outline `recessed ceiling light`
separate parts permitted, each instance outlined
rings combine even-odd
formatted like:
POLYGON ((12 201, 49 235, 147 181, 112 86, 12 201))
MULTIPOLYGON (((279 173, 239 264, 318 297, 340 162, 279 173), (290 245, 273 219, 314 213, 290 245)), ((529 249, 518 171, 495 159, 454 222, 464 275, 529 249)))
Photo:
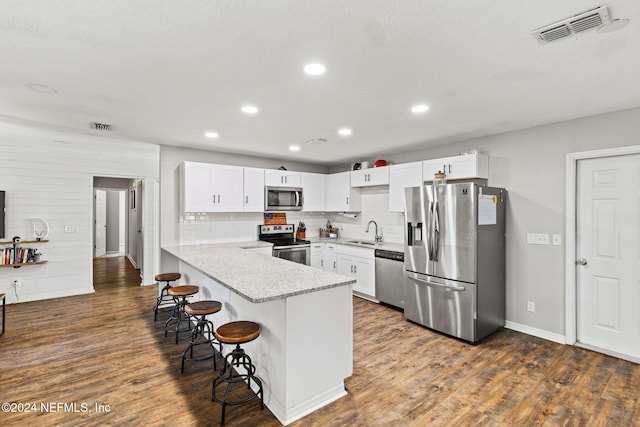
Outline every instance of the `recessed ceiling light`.
POLYGON ((349 128, 342 128, 338 129, 338 134, 342 136, 349 136, 352 134, 352 130, 349 128))
POLYGON ((252 105, 245 105, 241 107, 241 111, 246 114, 256 114, 260 111, 259 110, 256 106, 252 105))
POLYGON ((429 110, 429 106, 425 104, 416 104, 418 105, 414 105, 411 109, 412 113, 417 114, 419 114, 427 112, 429 110))
POLYGON ((219 138, 219 134, 217 132, 213 131, 206 131, 204 135, 205 137, 211 139, 215 139, 219 138))
POLYGON ((307 64, 304 68, 305 73, 312 76, 316 76, 324 74, 326 72, 326 68, 324 64, 317 63, 313 63, 311 64, 307 64))
POLYGON ((26 83, 24 86, 27 88, 40 93, 49 94, 53 94, 57 93, 57 90, 48 86, 42 84, 36 83, 26 83))
POLYGON ((290 151, 292 151, 296 152, 300 150, 300 146, 298 145, 290 145, 289 148, 290 151))

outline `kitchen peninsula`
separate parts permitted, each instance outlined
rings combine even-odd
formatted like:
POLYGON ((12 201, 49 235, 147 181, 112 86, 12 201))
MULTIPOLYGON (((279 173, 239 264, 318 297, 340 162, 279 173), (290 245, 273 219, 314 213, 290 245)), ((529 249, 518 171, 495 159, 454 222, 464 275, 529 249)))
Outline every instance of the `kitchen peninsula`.
POLYGON ((217 300, 223 303, 223 309, 210 318, 216 327, 233 320, 248 320, 261 323, 262 329, 260 337, 245 347, 257 367, 257 375, 263 380, 265 404, 282 424, 286 425, 345 395, 344 379, 353 373, 353 339, 352 278, 265 255, 252 250, 272 246, 264 242, 250 242, 171 246, 163 247, 164 252, 177 259, 183 284, 200 285, 200 292, 195 296, 196 300, 217 300))

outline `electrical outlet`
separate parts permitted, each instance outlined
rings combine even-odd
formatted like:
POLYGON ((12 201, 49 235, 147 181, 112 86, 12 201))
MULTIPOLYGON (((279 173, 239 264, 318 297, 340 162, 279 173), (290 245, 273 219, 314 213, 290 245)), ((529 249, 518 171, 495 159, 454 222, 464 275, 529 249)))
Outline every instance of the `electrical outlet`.
POLYGON ((556 246, 558 246, 562 245, 562 241, 561 236, 560 234, 553 234, 552 237, 552 244, 556 246))
POLYGON ((528 301, 527 304, 527 311, 530 312, 535 312, 535 303, 531 301, 528 301))

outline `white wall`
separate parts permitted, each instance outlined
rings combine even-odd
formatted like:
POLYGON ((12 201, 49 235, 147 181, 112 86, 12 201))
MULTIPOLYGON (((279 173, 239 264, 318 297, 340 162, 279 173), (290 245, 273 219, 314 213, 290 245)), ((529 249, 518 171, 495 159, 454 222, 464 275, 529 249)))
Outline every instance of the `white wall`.
MULTIPOLYGON (((92 246, 93 242, 92 211, 93 176, 122 177, 144 177, 153 188, 159 177, 159 145, 25 127, 17 124, 0 123, 0 186, 7 191, 7 236, 20 235, 24 240, 33 238, 28 218, 41 217, 49 222, 51 229, 48 243, 33 245, 45 253, 48 264, 18 268, 0 268, 0 292, 7 294, 8 302, 35 300, 92 292, 92 246), (16 277, 22 282, 16 293, 9 284, 16 277), (65 233, 65 226, 74 227, 74 233, 65 233)), ((153 281, 154 232, 145 237, 145 254, 150 268, 144 276, 153 281)), ((151 231, 155 230, 153 192, 149 192, 144 203, 148 213, 146 217, 151 231)))
MULTIPOLYGON (((451 155, 477 148, 485 151, 489 156, 489 185, 507 188, 509 192, 509 201, 507 207, 507 321, 563 336, 565 332, 565 255, 564 251, 565 221, 565 163, 566 153, 640 144, 640 109, 632 109, 480 138, 436 147, 384 156, 393 163, 402 163, 451 155), (563 234, 563 246, 536 246, 526 244, 526 232, 563 234), (526 301, 535 301, 536 313, 526 311, 526 301)), ((370 216, 366 204, 362 220, 370 216)))
POLYGON ((368 234, 365 230, 370 220, 375 221, 378 226, 378 233, 382 234, 384 242, 404 244, 404 214, 396 212, 389 212, 389 190, 388 186, 362 187, 362 210, 355 219, 337 214, 330 214, 329 216, 334 226, 340 228, 340 236, 348 237, 365 240, 373 241, 375 237, 375 227, 371 224, 368 234))

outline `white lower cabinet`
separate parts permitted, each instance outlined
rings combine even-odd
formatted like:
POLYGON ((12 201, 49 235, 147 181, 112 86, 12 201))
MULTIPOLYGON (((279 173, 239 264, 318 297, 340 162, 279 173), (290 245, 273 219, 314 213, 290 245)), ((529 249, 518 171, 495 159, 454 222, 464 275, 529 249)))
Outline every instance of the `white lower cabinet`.
POLYGON ((324 248, 323 265, 323 270, 329 271, 337 273, 338 271, 338 258, 337 247, 339 246, 334 243, 326 243, 324 248))
POLYGON ((324 268, 324 243, 315 243, 311 245, 310 256, 310 266, 317 268, 324 268))
POLYGON ((376 301, 375 296, 375 263, 374 252, 372 249, 360 248, 343 245, 339 245, 338 250, 338 273, 356 278, 356 282, 353 286, 353 290, 359 296, 376 301))

